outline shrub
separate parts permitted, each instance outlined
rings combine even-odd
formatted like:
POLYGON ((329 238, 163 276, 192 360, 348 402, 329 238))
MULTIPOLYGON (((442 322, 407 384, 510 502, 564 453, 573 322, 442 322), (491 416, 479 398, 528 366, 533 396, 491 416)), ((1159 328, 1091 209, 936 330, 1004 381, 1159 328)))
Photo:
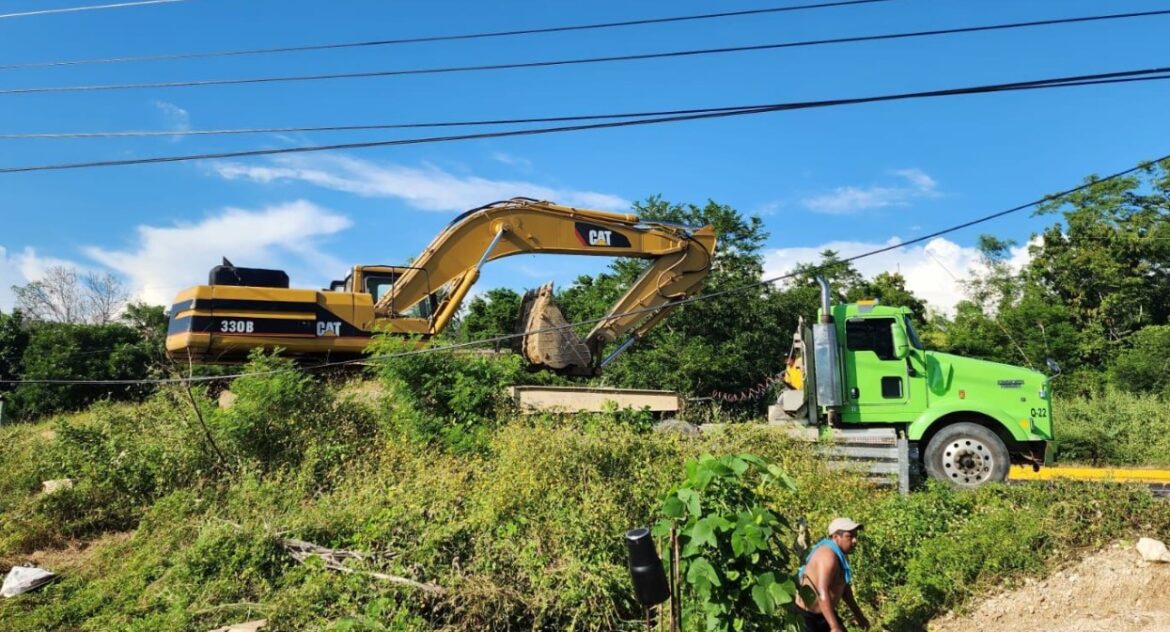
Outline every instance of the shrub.
POLYGON ((1109 378, 1112 384, 1125 391, 1132 393, 1160 394, 1164 392, 1170 384, 1170 371, 1168 371, 1167 360, 1170 356, 1170 325, 1156 325, 1143 328, 1135 332, 1129 339, 1131 346, 1118 354, 1110 370, 1109 378))
POLYGON ((703 618, 706 630, 781 629, 792 630, 799 629, 790 608, 797 593, 797 579, 791 570, 797 565, 785 542, 792 535, 788 521, 764 505, 763 494, 769 486, 776 485, 791 490, 795 485, 778 467, 754 455, 743 454, 716 458, 708 454, 686 463, 686 481, 664 496, 661 512, 665 517, 654 528, 655 536, 666 538, 672 527, 678 528, 680 548, 680 573, 692 598, 682 601, 687 612, 694 619, 703 618))
POLYGON ((513 354, 501 355, 443 351, 415 353, 416 343, 385 336, 375 341, 370 350, 378 361, 377 373, 393 394, 405 400, 396 412, 403 429, 410 438, 422 443, 438 443, 460 452, 479 449, 486 443, 489 432, 508 403, 506 387, 523 382, 525 374, 521 367, 519 356, 513 354))
POLYGON ((1075 397, 1056 400, 1054 413, 1056 458, 1061 462, 1079 462, 1100 465, 1170 465, 1170 408, 1163 397, 1149 394, 1130 394, 1110 386, 1094 397, 1075 397))
POLYGON ((249 356, 249 361, 242 369, 243 376, 232 380, 231 390, 237 397, 229 409, 215 411, 214 424, 224 443, 223 448, 230 456, 264 470, 274 470, 299 461, 314 432, 323 429, 332 399, 331 393, 313 376, 297 370, 292 360, 278 356, 278 350, 270 354, 256 348, 249 356))

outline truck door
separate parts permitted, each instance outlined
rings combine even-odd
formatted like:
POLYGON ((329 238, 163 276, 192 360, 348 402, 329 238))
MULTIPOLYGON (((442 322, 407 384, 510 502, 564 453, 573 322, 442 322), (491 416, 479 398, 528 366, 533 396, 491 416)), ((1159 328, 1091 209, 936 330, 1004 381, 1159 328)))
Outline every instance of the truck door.
POLYGON ((845 341, 843 357, 845 368, 845 404, 842 419, 847 422, 860 422, 904 421, 904 412, 910 404, 910 386, 906 360, 895 357, 893 337, 890 327, 896 322, 894 317, 875 317, 871 318, 849 318, 845 324, 845 341))

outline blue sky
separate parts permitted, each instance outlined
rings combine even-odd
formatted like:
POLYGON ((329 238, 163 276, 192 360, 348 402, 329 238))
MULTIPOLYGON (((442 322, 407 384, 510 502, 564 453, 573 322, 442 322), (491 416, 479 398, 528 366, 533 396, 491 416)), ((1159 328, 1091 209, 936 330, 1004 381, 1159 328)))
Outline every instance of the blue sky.
MULTIPOLYGON (((321 286, 353 263, 402 263, 419 252, 448 220, 463 209, 518 194, 619 211, 653 194, 681 202, 719 201, 762 216, 769 231, 768 272, 783 271, 829 244, 849 254, 1024 202, 1077 183, 1088 173, 1109 173, 1168 152, 1170 85, 1158 82, 866 105, 614 130, 286 156, 0 175, 0 309, 11 309, 10 285, 26 283, 57 262, 120 275, 142 298, 164 304, 183 287, 200 283, 224 254, 240 265, 286 268, 297 286, 321 286)), ((194 129, 386 123, 600 113, 846 97, 1168 65, 1169 16, 936 38, 556 68, 298 83, 0 96, 0 133, 194 129)), ((199 0, 117 9, 5 18, 4 14, 92 4, 97 0, 6 0, 0 3, 0 64, 339 42, 588 23, 796 4, 787 2, 428 2, 260 0, 199 0)), ((1166 2, 894 0, 871 5, 576 33, 247 57, 0 71, 0 88, 287 75, 509 62, 742 45, 1167 8, 1166 2)), ((91 140, 0 140, 0 167, 402 138, 427 134, 425 131, 91 140)), ((981 231, 1023 242, 1050 219, 1021 215, 862 263, 864 273, 900 269, 918 292, 943 308, 953 303, 974 259, 970 246, 981 231)), ((490 264, 478 287, 529 287, 603 269, 602 259, 523 256, 490 264)))

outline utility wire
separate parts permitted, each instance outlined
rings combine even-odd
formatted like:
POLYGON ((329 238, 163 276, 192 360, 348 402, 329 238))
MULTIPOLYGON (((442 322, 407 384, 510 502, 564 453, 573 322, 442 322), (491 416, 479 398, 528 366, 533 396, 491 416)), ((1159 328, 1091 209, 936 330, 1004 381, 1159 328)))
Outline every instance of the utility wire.
POLYGON ((77 169, 244 157, 421 144, 519 136, 528 136, 636 126, 759 114, 782 111, 831 107, 856 104, 1000 92, 1148 81, 1170 79, 1170 66, 1156 68, 1055 78, 949 89, 830 100, 781 103, 676 115, 573 125, 429 137, 321 145, 163 156, 116 160, 6 167, 0 169, 0 174, 77 169))
POLYGON ((187 0, 139 0, 139 1, 115 3, 110 4, 81 6, 47 9, 14 13, 0 14, 0 19, 16 18, 52 14, 57 14, 99 10, 114 9, 147 5, 164 4, 183 2, 187 0))
POLYGON ((350 79, 378 78, 539 68, 699 56, 837 44, 914 38, 1093 21, 1150 16, 1170 15, 1170 10, 1118 14, 946 29, 777 43, 769 44, 674 51, 526 62, 335 73, 178 81, 29 87, 1 89, 0 95, 89 92, 100 91, 241 85, 350 79))
POLYGON ((273 133, 294 133, 360 131, 502 125, 599 120, 732 111, 762 107, 767 105, 747 105, 605 114, 569 115, 559 116, 479 120, 353 125, 340 125, 301 127, 238 128, 230 129, 184 130, 165 131, 161 130, 145 130, 8 134, 0 134, 0 140, 109 138, 130 137, 208 136, 217 135, 243 135, 273 133))
MULTIPOLYGON (((662 307, 636 309, 566 324, 456 343, 346 361, 328 362, 313 366, 216 376, 137 380, 0 380, 0 384, 116 385, 188 383, 205 382, 243 377, 260 376, 299 370, 309 370, 365 363, 421 354, 443 352, 469 347, 493 344, 535 334, 558 331, 589 325, 616 317, 654 312, 662 307)), ((810 270, 789 272, 720 291, 701 294, 671 303, 672 308, 770 285, 805 274, 818 272, 832 265, 840 265, 919 243, 1019 212, 1048 202, 1055 201, 1091 187, 1124 177, 1170 158, 1168 154, 1101 178, 1092 178, 1077 186, 1006 209, 981 216, 965 222, 940 229, 929 234, 871 250, 827 264, 815 266, 810 270)))
MULTIPOLYGON (((344 125, 235 128, 196 130, 135 130, 80 132, 0 133, 0 140, 80 139, 191 136, 244 135, 275 133, 298 133, 335 132, 485 126, 599 120, 669 116, 688 114, 737 112, 775 107, 780 104, 754 104, 748 105, 600 114, 565 115, 559 116, 453 121, 344 125)), ((1124 83, 1132 80, 1110 79, 1106 81, 1069 81, 1051 80, 1056 85, 1036 87, 1053 87, 1098 85, 1104 83, 1124 83)), ((812 104, 818 104, 822 102, 806 102, 812 104)), ((1043 83, 1050 80, 1036 80, 1043 83)), ((1155 75, 1154 79, 1164 79, 1155 75)), ((787 109, 802 109, 797 107, 787 109)))
POLYGON ((891 0, 850 0, 774 7, 758 9, 600 23, 502 31, 416 37, 300 46, 291 46, 225 51, 216 51, 53 61, 0 65, 0 70, 36 68, 89 64, 103 64, 246 56, 268 54, 342 49, 508 37, 552 33, 603 29, 757 15, 886 2, 891 0))

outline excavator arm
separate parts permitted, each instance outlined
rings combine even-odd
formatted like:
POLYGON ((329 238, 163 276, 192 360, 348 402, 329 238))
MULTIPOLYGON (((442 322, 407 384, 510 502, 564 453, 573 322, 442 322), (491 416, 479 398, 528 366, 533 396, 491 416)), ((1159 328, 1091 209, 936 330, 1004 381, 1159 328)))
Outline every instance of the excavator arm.
POLYGON ((288 356, 328 360, 359 357, 377 332, 427 339, 447 328, 486 262, 522 252, 641 258, 651 260, 647 269, 582 342, 552 303, 551 286, 526 301, 525 336, 523 347, 531 364, 567 373, 591 374, 600 366, 596 358, 605 346, 628 333, 633 341, 699 288, 710 269, 716 238, 711 227, 696 228, 640 220, 633 215, 572 208, 520 197, 471 210, 454 219, 409 266, 354 266, 347 278, 321 290, 291 288, 283 271, 236 267, 227 262, 211 270, 208 284, 182 290, 172 305, 167 340, 168 356, 183 362, 243 362, 254 348, 279 349, 288 356))
POLYGON ((432 294, 435 288, 447 286, 448 291, 432 313, 429 334, 441 332, 453 317, 486 262, 515 254, 536 253, 642 258, 651 260, 650 265, 581 342, 551 300, 550 285, 527 297, 522 325, 528 333, 523 345, 528 360, 536 366, 574 374, 592 374, 602 365, 597 358, 604 347, 629 333, 631 338, 619 348, 619 352, 663 319, 678 303, 698 291, 710 270, 717 238, 711 226, 699 228, 639 220, 638 216, 575 208, 524 198, 517 198, 469 210, 454 220, 441 232, 375 305, 375 315, 392 320, 432 294))

